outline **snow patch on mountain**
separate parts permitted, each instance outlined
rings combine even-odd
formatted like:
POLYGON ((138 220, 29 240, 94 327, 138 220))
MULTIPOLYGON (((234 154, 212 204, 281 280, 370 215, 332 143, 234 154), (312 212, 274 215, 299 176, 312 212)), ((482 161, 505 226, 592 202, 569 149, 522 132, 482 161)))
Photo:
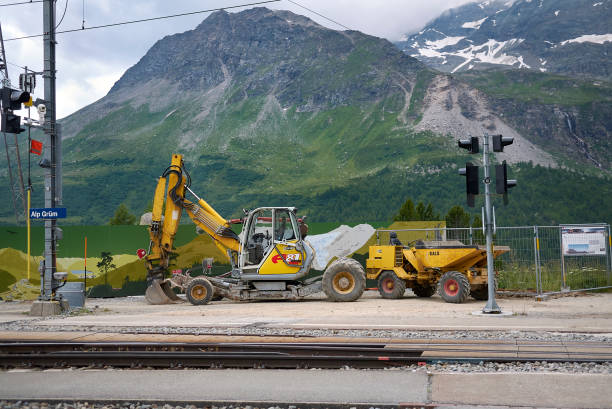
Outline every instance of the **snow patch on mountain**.
POLYGON ((607 42, 612 42, 612 34, 608 34, 598 35, 595 34, 591 35, 585 35, 572 39, 561 42, 560 45, 565 45, 569 43, 582 43, 586 42, 599 44, 603 44, 607 42))
POLYGON ((460 42, 465 37, 447 37, 443 39, 435 41, 427 41, 425 47, 420 47, 415 43, 413 46, 417 48, 418 54, 412 54, 413 57, 423 56, 429 58, 437 58, 442 59, 442 64, 446 64, 448 57, 458 57, 464 60, 461 64, 457 65, 452 71, 454 73, 466 66, 470 69, 474 67, 476 63, 498 64, 512 66, 519 68, 532 68, 525 63, 523 57, 510 55, 504 52, 522 43, 525 39, 512 39, 501 42, 491 39, 482 44, 472 45, 462 49, 454 51, 441 51, 446 47, 454 45, 460 42))
POLYGON ((426 45, 431 49, 442 49, 448 46, 457 44, 460 41, 466 37, 462 36, 459 36, 457 37, 447 37, 443 39, 435 41, 426 41, 426 45))
POLYGON ((483 44, 477 45, 472 45, 462 50, 452 53, 445 53, 464 58, 466 61, 454 68, 452 72, 456 72, 470 63, 476 62, 514 66, 518 64, 518 68, 530 68, 523 60, 522 56, 516 57, 503 52, 505 49, 513 47, 523 42, 525 39, 512 39, 500 42, 490 39, 483 44))
POLYGON ((468 22, 464 23, 461 27, 463 28, 474 29, 478 30, 484 21, 488 19, 488 17, 486 17, 482 19, 477 21, 468 22))

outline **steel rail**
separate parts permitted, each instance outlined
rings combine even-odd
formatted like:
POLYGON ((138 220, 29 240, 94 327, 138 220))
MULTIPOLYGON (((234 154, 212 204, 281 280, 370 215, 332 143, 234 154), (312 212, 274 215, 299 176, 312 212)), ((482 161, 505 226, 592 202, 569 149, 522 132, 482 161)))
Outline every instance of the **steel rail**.
POLYGON ((560 362, 612 362, 612 345, 572 345, 577 351, 570 351, 558 345, 512 345, 516 349, 507 350, 508 344, 446 344, 416 345, 412 347, 407 344, 397 345, 379 344, 315 343, 160 343, 128 342, 116 343, 106 342, 0 342, 0 367, 53 367, 86 366, 97 367, 106 366, 127 368, 142 367, 165 368, 332 368, 350 367, 357 368, 379 368, 410 365, 415 363, 456 362, 532 362, 537 361, 560 362))
POLYGON ((146 343, 134 342, 114 343, 98 342, 92 343, 80 342, 11 342, 0 344, 0 366, 9 367, 21 366, 52 367, 85 366, 142 367, 169 368, 181 367, 216 368, 221 367, 244 368, 258 367, 273 368, 338 368, 346 366, 361 368, 378 368, 392 366, 400 366, 418 360, 422 350, 404 349, 384 350, 384 344, 289 344, 267 343, 146 343))

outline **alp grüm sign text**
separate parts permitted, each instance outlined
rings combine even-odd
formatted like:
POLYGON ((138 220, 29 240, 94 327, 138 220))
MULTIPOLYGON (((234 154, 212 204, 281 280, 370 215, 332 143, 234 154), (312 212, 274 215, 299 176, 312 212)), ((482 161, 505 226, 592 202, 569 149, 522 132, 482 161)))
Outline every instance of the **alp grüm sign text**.
POLYGON ((30 219, 51 219, 66 218, 67 214, 67 208, 34 208, 30 210, 30 219))

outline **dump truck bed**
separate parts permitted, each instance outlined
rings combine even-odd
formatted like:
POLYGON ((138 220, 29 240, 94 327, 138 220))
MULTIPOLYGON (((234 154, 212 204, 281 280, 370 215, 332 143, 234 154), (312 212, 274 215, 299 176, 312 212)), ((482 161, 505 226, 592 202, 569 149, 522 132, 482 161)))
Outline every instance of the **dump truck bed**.
MULTIPOLYGON (((403 250, 413 252, 415 257, 419 260, 423 267, 428 268, 434 267, 446 270, 455 270, 462 271, 482 263, 486 263, 486 246, 478 245, 466 245, 459 241, 430 241, 426 242, 418 242, 413 248, 403 250)), ((511 250, 509 246, 493 246, 494 258, 511 250)))

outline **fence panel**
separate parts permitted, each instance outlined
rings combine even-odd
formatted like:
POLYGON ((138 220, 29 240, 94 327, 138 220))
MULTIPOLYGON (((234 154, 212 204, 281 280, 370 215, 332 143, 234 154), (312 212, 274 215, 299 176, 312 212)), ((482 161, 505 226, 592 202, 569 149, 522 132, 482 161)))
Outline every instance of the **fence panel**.
POLYGON ((558 226, 541 226, 537 228, 538 233, 539 249, 540 289, 540 293, 560 292, 563 286, 562 273, 561 248, 560 235, 560 230, 558 226))
POLYGON ((519 293, 526 291, 536 293, 538 289, 538 270, 536 262, 536 247, 534 244, 534 227, 498 227, 494 239, 494 245, 504 246, 508 246, 510 251, 501 255, 495 259, 494 267, 498 274, 498 281, 499 289, 519 293))

